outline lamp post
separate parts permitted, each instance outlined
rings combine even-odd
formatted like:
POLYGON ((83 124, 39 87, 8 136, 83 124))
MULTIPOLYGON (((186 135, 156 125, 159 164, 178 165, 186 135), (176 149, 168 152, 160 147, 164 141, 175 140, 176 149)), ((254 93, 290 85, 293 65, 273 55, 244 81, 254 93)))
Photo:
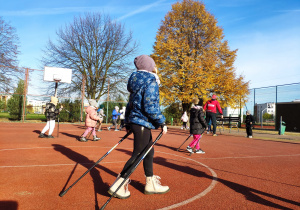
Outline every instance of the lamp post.
POLYGON ((263 112, 268 108, 266 108, 262 110, 261 115, 261 129, 263 126, 263 112))

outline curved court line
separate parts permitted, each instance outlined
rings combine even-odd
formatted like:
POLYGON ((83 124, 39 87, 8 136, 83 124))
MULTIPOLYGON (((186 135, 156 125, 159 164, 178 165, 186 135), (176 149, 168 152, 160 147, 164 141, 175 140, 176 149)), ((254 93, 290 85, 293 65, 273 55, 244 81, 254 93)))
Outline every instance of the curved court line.
MULTIPOLYGON (((200 165, 208 169, 211 173, 213 178, 211 183, 205 190, 193 197, 178 203, 159 209, 160 210, 167 210, 179 207, 185 205, 194 201, 204 196, 208 193, 214 188, 217 183, 217 175, 211 168, 200 162, 195 160, 174 154, 164 152, 156 151, 155 152, 171 155, 176 156, 180 158, 182 158, 195 162, 200 165)), ((0 166, 0 168, 9 168, 28 167, 39 167, 60 166, 75 165, 73 164, 54 164, 48 165, 50 164, 46 165, 37 165, 17 166, 0 166)), ((53 148, 51 147, 36 147, 32 148, 26 148, 8 149, 4 149, 0 150, 0 151, 11 150, 16 150, 23 149, 21 150, 28 149, 36 149, 53 148)), ((86 147, 93 147, 94 149, 94 146, 83 146, 86 147)), ((68 146, 71 147, 80 147, 78 146, 68 146)), ((116 161, 119 162, 127 162, 125 161, 116 161)), ((109 162, 104 162, 107 163, 111 163, 109 162)), ((80 146, 81 148, 83 147, 81 146, 80 146)), ((80 163, 83 164, 85 163, 80 163)))
POLYGON ((181 206, 185 205, 194 201, 204 196, 208 193, 214 188, 217 183, 217 174, 211 168, 200 162, 192 159, 177 155, 169 153, 157 151, 155 151, 155 152, 167 154, 175 156, 189 160, 197 163, 208 169, 211 173, 213 177, 211 184, 205 190, 193 197, 178 203, 162 208, 158 209, 159 210, 167 210, 180 207, 181 206))

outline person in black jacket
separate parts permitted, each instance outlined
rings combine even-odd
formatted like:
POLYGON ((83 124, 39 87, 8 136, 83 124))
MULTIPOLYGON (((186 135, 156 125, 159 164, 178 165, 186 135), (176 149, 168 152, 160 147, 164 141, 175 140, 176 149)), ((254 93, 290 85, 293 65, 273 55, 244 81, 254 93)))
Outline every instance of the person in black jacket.
POLYGON ((57 98, 52 96, 50 102, 46 104, 46 108, 45 112, 47 120, 47 124, 46 125, 43 129, 39 136, 39 138, 54 138, 52 135, 53 132, 55 127, 55 120, 60 111, 63 107, 62 104, 60 109, 57 109, 56 106, 58 102, 58 100, 57 98), (45 132, 49 129, 48 136, 45 136, 45 132))
POLYGON ((186 149, 190 152, 192 153, 193 151, 192 147, 193 148, 196 144, 196 149, 195 153, 202 154, 206 153, 204 151, 200 149, 200 140, 202 133, 206 130, 207 126, 207 123, 205 119, 204 120, 203 103, 203 99, 194 98, 193 101, 194 106, 191 108, 190 113, 190 134, 194 135, 193 136, 193 140, 186 149))
POLYGON ((252 138, 252 131, 253 125, 255 121, 253 115, 252 116, 249 110, 247 110, 246 114, 246 118, 245 122, 246 124, 246 128, 247 138, 252 138))

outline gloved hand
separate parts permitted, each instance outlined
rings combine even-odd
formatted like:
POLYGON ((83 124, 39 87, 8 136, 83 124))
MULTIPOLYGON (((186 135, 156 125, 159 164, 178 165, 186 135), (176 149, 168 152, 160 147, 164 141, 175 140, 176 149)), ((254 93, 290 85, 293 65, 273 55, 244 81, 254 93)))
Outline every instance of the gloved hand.
POLYGON ((163 134, 166 134, 167 132, 167 127, 165 123, 161 125, 161 127, 163 134))

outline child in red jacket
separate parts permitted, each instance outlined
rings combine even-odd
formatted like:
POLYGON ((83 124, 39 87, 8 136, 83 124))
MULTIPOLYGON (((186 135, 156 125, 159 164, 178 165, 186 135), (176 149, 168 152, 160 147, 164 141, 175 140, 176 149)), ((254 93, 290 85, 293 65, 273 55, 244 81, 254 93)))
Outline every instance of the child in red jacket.
POLYGON ((92 131, 93 137, 93 141, 97 141, 101 139, 96 136, 96 134, 95 127, 97 123, 100 119, 100 118, 97 114, 96 109, 97 111, 97 102, 93 99, 89 99, 89 104, 90 106, 86 108, 86 113, 85 126, 87 127, 84 133, 80 139, 80 141, 85 142, 88 140, 84 137, 86 137, 90 131, 92 131))

